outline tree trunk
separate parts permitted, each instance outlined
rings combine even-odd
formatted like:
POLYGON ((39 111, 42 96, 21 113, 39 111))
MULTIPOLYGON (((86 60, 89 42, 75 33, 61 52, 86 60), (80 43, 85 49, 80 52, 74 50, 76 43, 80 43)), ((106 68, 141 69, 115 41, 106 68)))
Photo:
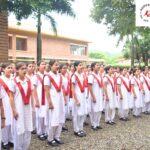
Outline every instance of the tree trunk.
POLYGON ((37 27, 37 60, 35 61, 39 62, 42 58, 42 43, 41 30, 41 14, 39 10, 38 15, 38 20, 37 24, 38 22, 37 27))
POLYGON ((130 48, 131 58, 131 67, 134 67, 134 41, 133 34, 132 32, 131 39, 131 44, 130 48))

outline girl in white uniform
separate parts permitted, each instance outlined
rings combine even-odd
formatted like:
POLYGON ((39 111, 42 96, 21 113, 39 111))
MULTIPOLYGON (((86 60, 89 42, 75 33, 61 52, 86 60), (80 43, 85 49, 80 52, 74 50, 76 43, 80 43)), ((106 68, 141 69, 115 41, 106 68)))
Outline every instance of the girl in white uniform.
MULTIPOLYGON (((6 119, 4 115, 4 110, 1 96, 0 94, 0 143, 1 145, 1 127, 3 129, 5 126, 5 119, 6 119)), ((0 84, 0 88, 1 90, 1 86, 0 84)), ((1 150, 1 146, 0 146, 0 150, 1 150)))
MULTIPOLYGON (((66 120, 69 116, 70 112, 69 107, 69 100, 70 102, 69 98, 70 86, 70 77, 68 73, 67 72, 67 65, 65 64, 61 64, 59 70, 60 68, 60 72, 62 76, 63 80, 63 88, 65 95, 65 100, 64 98, 65 106, 65 122, 66 120)), ((64 123, 62 130, 63 128, 63 131, 68 131, 68 129, 64 123)))
POLYGON ((129 120, 128 119, 129 105, 129 101, 131 101, 131 90, 130 81, 128 77, 127 76, 127 70, 128 69, 124 68, 119 70, 121 70, 121 75, 118 77, 117 82, 118 98, 119 105, 119 109, 118 113, 119 113, 120 120, 125 121, 129 120))
POLYGON ((131 88, 132 96, 131 100, 133 100, 133 116, 136 117, 140 117, 142 110, 143 105, 142 102, 142 97, 141 84, 140 77, 139 79, 140 70, 136 69, 134 70, 133 71, 133 75, 134 75, 132 79, 131 80, 131 88))
MULTIPOLYGON (((34 68, 34 64, 29 62, 27 65, 27 69, 26 78, 30 80, 32 83, 33 85, 34 68)), ((36 116, 35 107, 35 103, 34 98, 32 103, 33 107, 32 111, 33 121, 33 129, 32 134, 36 134, 36 116)))
POLYGON ((143 111, 145 114, 149 114, 150 112, 150 79, 148 75, 148 69, 146 66, 143 70, 143 73, 140 78, 142 84, 142 88, 143 94, 144 94, 142 98, 143 98, 143 111))
POLYGON ((44 81, 45 90, 47 102, 47 105, 49 109, 49 121, 48 138, 48 144, 52 146, 59 146, 59 144, 64 144, 63 141, 61 141, 60 137, 62 129, 62 127, 65 121, 65 111, 64 94, 62 89, 63 81, 62 77, 58 72, 58 62, 54 60, 51 60, 49 63, 51 72, 45 76, 44 81))
POLYGON ((17 77, 14 79, 13 84, 13 90, 14 96, 15 108, 18 114, 18 116, 17 120, 14 120, 14 150, 28 150, 29 148, 30 143, 31 139, 31 131, 33 131, 32 114, 32 100, 30 100, 34 97, 32 96, 33 86, 30 80, 26 79, 25 74, 26 76, 26 71, 27 67, 25 63, 22 63, 20 62, 16 64, 17 73, 17 77))
POLYGON ((2 66, 4 73, 0 78, 1 90, 1 94, 4 108, 5 118, 6 118, 5 121, 5 126, 2 130, 2 147, 5 149, 10 149, 8 148, 13 147, 13 136, 12 132, 13 120, 13 115, 17 115, 16 114, 14 107, 14 102, 12 92, 12 82, 11 78, 12 68, 11 63, 7 62, 9 63, 3 63, 2 66))
POLYGON ((95 62, 91 64, 91 68, 92 70, 91 75, 90 73, 88 77, 89 97, 89 103, 91 104, 90 111, 90 117, 92 128, 92 129, 96 131, 98 129, 102 129, 102 127, 100 125, 101 114, 103 110, 103 93, 102 89, 103 85, 102 82, 102 78, 99 73, 99 67, 98 63, 95 62))
POLYGON ((74 63, 75 70, 76 70, 73 76, 72 77, 72 87, 73 103, 73 108, 72 112, 73 116, 73 120, 74 134, 77 136, 81 137, 86 136, 85 131, 83 131, 83 125, 85 118, 86 113, 87 115, 87 108, 86 104, 87 105, 85 92, 84 77, 82 73, 83 71, 83 64, 79 61, 78 61, 74 63))
POLYGON ((47 136, 47 134, 46 127, 48 126, 47 119, 47 108, 45 103, 43 106, 42 102, 42 99, 45 98, 45 93, 43 88, 44 80, 43 82, 44 75, 46 64, 44 61, 40 61, 40 63, 39 61, 37 65, 38 69, 38 72, 34 75, 33 79, 34 91, 34 98, 36 103, 35 107, 36 105, 35 111, 36 109, 36 125, 38 138, 41 140, 46 140, 47 136))
POLYGON ((105 75, 103 80, 104 88, 104 93, 105 109, 105 120, 106 124, 112 125, 116 123, 114 122, 115 114, 115 108, 117 107, 117 103, 115 95, 115 81, 113 75, 113 68, 110 66, 109 66, 105 68, 106 70, 106 75, 105 75))

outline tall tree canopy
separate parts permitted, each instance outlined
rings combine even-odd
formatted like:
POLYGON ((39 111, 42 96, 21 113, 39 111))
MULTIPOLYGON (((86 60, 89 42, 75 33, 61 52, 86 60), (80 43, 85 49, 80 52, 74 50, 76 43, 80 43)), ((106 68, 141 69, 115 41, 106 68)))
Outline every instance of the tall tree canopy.
MULTIPOLYGON (((134 60, 136 57, 136 47, 138 46, 138 42, 136 41, 139 41, 137 34, 140 35, 146 31, 148 29, 144 28, 137 28, 135 25, 135 5, 134 0, 93 0, 93 8, 91 12, 91 16, 94 21, 98 23, 103 23, 108 26, 108 31, 110 35, 119 35, 119 41, 125 38, 127 39, 127 43, 126 48, 128 44, 128 46, 130 51, 130 54, 128 54, 131 58, 131 66, 134 66, 134 60)), ((127 56, 127 52, 126 55, 127 56)))

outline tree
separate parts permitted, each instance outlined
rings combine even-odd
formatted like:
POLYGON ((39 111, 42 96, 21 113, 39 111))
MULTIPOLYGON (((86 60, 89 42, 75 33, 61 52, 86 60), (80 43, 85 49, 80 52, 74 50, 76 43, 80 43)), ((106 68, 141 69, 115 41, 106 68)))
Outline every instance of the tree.
POLYGON ((49 20, 55 34, 57 35, 56 21, 55 20, 52 16, 52 12, 55 12, 61 14, 65 14, 71 16, 75 16, 75 15, 71 6, 71 5, 74 0, 6 0, 8 1, 1 0, 2 2, 1 1, 0 11, 6 10, 9 12, 13 12, 18 20, 20 20, 24 18, 28 18, 30 16, 34 17, 37 21, 37 59, 37 63, 42 57, 42 44, 41 27, 42 23, 41 21, 41 17, 43 16, 47 18, 49 20))
POLYGON ((135 65, 134 64, 134 48, 133 44, 134 36, 134 32, 136 31, 135 22, 135 7, 134 0, 124 0, 126 1, 118 0, 93 0, 93 8, 91 12, 91 16, 95 22, 100 23, 105 23, 103 24, 107 25, 108 29, 110 35, 119 35, 119 41, 128 36, 131 42, 131 66, 135 65))

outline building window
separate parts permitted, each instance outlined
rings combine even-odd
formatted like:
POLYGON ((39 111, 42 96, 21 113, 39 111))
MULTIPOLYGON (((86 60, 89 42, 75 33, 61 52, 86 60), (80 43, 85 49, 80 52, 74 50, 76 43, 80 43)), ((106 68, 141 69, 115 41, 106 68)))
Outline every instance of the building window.
POLYGON ((25 50, 23 51, 27 50, 27 40, 28 39, 24 38, 17 37, 16 40, 16 50, 25 50))
POLYGON ((87 46, 79 45, 75 45, 71 44, 70 47, 71 54, 74 55, 84 56, 87 55, 87 46))
POLYGON ((9 36, 8 39, 9 40, 8 43, 8 47, 11 51, 12 47, 12 36, 9 36))

